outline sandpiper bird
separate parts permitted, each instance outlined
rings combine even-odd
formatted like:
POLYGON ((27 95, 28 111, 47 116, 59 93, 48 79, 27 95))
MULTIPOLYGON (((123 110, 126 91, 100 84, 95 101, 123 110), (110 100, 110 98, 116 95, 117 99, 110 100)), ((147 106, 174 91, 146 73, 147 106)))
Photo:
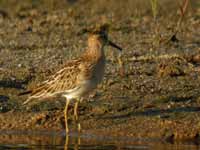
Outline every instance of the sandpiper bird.
POLYGON ((69 103, 73 100, 75 101, 74 112, 74 118, 77 124, 78 130, 79 132, 81 129, 80 124, 78 121, 78 115, 77 111, 79 102, 80 102, 81 98, 93 90, 101 81, 103 77, 105 68, 105 62, 104 47, 107 45, 114 47, 121 51, 122 49, 108 39, 108 26, 102 25, 97 29, 90 33, 88 39, 88 47, 80 57, 76 59, 66 62, 65 66, 41 84, 35 89, 21 93, 18 95, 30 94, 30 97, 22 104, 26 104, 36 99, 42 99, 50 97, 58 96, 62 96, 66 98, 66 105, 64 111, 65 120, 66 134, 69 132, 67 120, 68 120, 67 116, 67 112, 69 103))

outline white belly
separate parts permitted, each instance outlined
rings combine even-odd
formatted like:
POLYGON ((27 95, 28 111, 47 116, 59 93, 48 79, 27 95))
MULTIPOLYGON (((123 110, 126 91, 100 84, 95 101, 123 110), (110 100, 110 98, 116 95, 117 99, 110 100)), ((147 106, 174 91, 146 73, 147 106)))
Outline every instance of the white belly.
POLYGON ((97 85, 96 83, 91 81, 92 80, 88 80, 83 82, 73 89, 67 90, 67 91, 63 93, 63 96, 67 98, 68 99, 78 99, 86 95, 94 89, 95 89, 97 85))

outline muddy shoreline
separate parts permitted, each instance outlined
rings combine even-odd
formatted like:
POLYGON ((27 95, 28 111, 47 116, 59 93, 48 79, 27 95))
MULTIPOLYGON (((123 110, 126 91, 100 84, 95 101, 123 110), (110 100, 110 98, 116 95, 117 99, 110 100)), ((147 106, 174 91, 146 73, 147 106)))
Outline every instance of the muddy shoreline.
MULTIPOLYGON (((85 30, 99 24, 106 23, 110 24, 110 38, 124 48, 122 59, 124 64, 124 71, 122 72, 117 64, 116 53, 113 49, 108 47, 106 52, 107 62, 106 72, 104 80, 97 90, 84 100, 80 106, 80 119, 82 126, 83 132, 105 135, 153 138, 159 138, 169 140, 199 140, 200 128, 200 97, 199 93, 200 87, 200 71, 199 67, 200 61, 200 29, 198 28, 200 24, 200 11, 198 2, 191 0, 187 13, 184 19, 177 36, 178 41, 165 42, 172 34, 178 19, 178 5, 173 4, 171 0, 164 0, 159 3, 159 9, 157 23, 153 18, 149 2, 142 0, 138 2, 133 0, 125 2, 121 0, 117 3, 113 0, 108 1, 104 0, 98 1, 93 0, 61 1, 59 3, 53 0, 37 2, 23 0, 20 2, 10 0, 0 2, 0 130, 55 130, 59 131, 64 129, 64 122, 63 111, 64 101, 62 98, 36 104, 29 106, 21 106, 27 97, 19 97, 18 93, 35 86, 64 65, 65 61, 79 56, 82 51, 86 48, 86 42, 87 36, 85 30)), ((73 119, 70 114, 70 126, 72 131, 74 130, 73 119)), ((70 112, 72 111, 71 105, 70 112)))

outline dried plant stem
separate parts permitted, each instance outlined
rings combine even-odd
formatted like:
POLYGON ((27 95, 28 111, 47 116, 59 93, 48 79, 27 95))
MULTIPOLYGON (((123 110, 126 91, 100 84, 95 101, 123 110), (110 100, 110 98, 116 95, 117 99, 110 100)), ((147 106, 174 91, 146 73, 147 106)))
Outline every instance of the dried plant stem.
POLYGON ((174 37, 176 40, 176 36, 180 29, 180 27, 182 23, 184 17, 187 9, 188 8, 189 0, 183 0, 185 1, 181 4, 180 0, 179 3, 180 16, 177 22, 176 26, 172 35, 167 41, 167 44, 170 40, 171 42, 174 37))
POLYGON ((157 12, 158 6, 157 8, 158 4, 158 1, 156 0, 150 0, 151 2, 151 7, 154 19, 155 20, 156 20, 157 14, 158 10, 157 12))

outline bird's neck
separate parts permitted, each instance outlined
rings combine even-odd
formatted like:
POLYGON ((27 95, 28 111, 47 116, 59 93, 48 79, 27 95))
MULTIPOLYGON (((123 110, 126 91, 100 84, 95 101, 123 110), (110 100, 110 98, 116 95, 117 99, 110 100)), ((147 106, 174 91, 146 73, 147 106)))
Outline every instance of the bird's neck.
POLYGON ((87 56, 87 57, 91 59, 99 61, 98 60, 105 57, 104 52, 104 45, 97 41, 98 42, 90 43, 88 44, 88 48, 85 53, 87 56))

